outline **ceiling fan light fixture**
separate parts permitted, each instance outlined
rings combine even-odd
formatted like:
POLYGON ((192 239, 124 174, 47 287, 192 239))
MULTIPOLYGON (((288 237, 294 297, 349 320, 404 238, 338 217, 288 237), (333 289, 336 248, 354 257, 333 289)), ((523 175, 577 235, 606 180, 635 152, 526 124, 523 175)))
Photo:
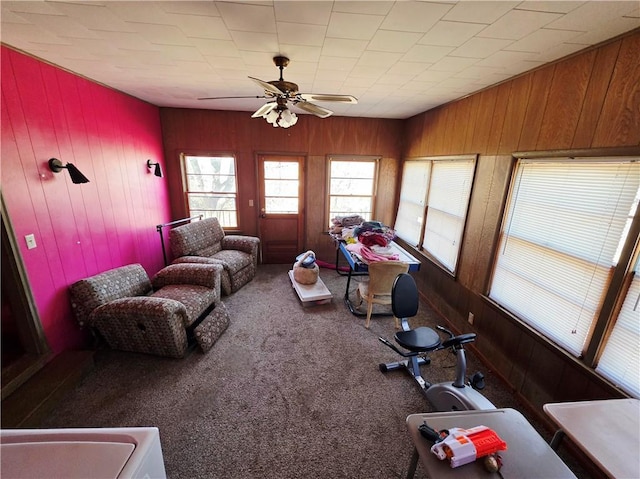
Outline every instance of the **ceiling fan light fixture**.
POLYGON ((257 96, 205 97, 200 100, 217 100, 227 98, 266 98, 270 100, 252 114, 252 118, 264 118, 267 122, 275 127, 289 128, 297 123, 297 116, 286 107, 289 102, 299 108, 320 118, 326 118, 332 115, 333 111, 315 104, 310 101, 335 102, 357 104, 357 100, 353 95, 300 93, 297 83, 285 81, 283 77, 283 70, 289 65, 289 58, 280 55, 273 57, 274 64, 280 71, 279 80, 264 81, 254 77, 247 77, 263 88, 263 96, 257 96))
POLYGON ((284 111, 283 109, 281 116, 281 120, 286 123, 291 123, 292 119, 292 114, 290 110, 289 109, 285 109, 284 111))
POLYGON ((297 115, 289 110, 286 106, 280 106, 277 108, 273 109, 264 115, 265 120, 274 127, 288 128, 296 124, 298 120, 297 115))
POLYGON ((267 122, 271 124, 274 124, 278 118, 279 114, 278 110, 272 109, 265 115, 264 116, 267 122))

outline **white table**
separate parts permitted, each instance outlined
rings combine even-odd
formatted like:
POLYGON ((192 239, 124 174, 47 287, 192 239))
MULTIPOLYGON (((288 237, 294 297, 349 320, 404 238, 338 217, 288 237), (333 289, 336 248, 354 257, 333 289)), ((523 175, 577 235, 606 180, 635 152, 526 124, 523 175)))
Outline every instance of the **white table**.
POLYGON ((575 476, 521 413, 511 408, 502 409, 412 414, 406 420, 409 433, 415 447, 407 478, 412 478, 419 460, 430 479, 499 479, 558 478, 575 479, 575 476), (507 444, 508 450, 499 453, 504 463, 498 474, 486 471, 481 460, 452 469, 447 461, 440 461, 430 450, 432 443, 422 437, 418 428, 424 421, 436 431, 457 427, 468 428, 483 425, 493 429, 507 444))
POLYGON ((611 399, 604 400, 558 403, 551 403, 543 406, 544 411, 561 428, 554 436, 551 443, 552 448, 557 448, 565 434, 604 472, 611 478, 640 478, 640 399, 611 399))

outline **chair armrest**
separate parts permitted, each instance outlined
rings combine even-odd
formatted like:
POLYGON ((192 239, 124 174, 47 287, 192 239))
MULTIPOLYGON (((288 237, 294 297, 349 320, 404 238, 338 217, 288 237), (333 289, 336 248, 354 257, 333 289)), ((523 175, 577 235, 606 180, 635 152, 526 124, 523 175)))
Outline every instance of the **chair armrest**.
POLYGON ((155 290, 161 289, 163 286, 182 284, 204 286, 219 291, 220 285, 220 277, 223 267, 221 264, 209 263, 179 263, 167 266, 158 272, 153 278, 151 282, 155 290))
POLYGON ((260 239, 252 236, 238 235, 226 235, 222 240, 222 249, 243 251, 257 258, 258 248, 260 243, 260 239))
POLYGON ((146 319, 174 321, 184 327, 187 313, 184 305, 178 301, 172 299, 141 296, 118 299, 110 302, 96 308, 89 316, 89 324, 93 325, 97 322, 107 323, 111 320, 118 321, 126 321, 130 320, 135 321, 142 318, 146 319))

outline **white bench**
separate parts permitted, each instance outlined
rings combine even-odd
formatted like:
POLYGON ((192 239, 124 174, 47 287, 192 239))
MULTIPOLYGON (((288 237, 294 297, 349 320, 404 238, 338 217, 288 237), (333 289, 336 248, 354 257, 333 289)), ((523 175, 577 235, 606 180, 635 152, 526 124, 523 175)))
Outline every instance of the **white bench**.
POLYGON ((293 286, 303 306, 309 306, 329 303, 332 299, 332 295, 331 293, 323 282, 319 276, 316 283, 308 285, 298 283, 294 278, 293 270, 289 270, 288 273, 293 286))

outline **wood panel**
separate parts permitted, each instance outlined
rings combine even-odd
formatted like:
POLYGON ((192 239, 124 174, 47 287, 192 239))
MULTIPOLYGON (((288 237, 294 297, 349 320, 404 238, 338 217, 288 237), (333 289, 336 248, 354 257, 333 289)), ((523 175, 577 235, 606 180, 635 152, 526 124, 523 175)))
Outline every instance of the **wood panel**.
POLYGON ((432 145, 434 142, 435 135, 431 134, 425 134, 428 132, 433 132, 438 130, 435 127, 435 120, 437 113, 436 109, 424 113, 424 118, 423 129, 420 136, 420 142, 418 152, 418 156, 430 156, 435 155, 432 145))
POLYGON ((509 184, 512 167, 512 157, 507 155, 494 157, 484 155, 479 158, 476 173, 477 180, 474 186, 463 247, 461 252, 458 276, 460 282, 475 292, 485 293, 489 273, 492 267, 493 247, 496 241, 500 226, 502 210, 509 184))
POLYGON ((467 132, 469 128, 469 111, 471 103, 471 99, 467 98, 453 104, 454 110, 454 114, 450 116, 450 120, 448 127, 449 132, 448 139, 446 142, 448 151, 457 151, 461 154, 471 153, 468 149, 466 143, 467 132))
POLYGON ((445 144, 445 139, 447 132, 447 117, 452 108, 435 108, 432 118, 432 124, 434 129, 440 133, 432 137, 430 149, 432 155, 444 155, 447 151, 445 144))
MULTIPOLYGON (((514 390, 521 392, 527 378, 527 374, 528 370, 535 361, 533 354, 535 343, 534 338, 527 334, 521 333, 516 338, 512 338, 516 346, 515 352, 510 358, 512 362, 512 367, 507 380, 513 386, 514 390)), ((500 325, 504 321, 499 321, 500 325)))
POLYGON ((456 116, 459 109, 459 102, 454 102, 446 109, 447 113, 444 122, 444 133, 442 136, 443 140, 442 145, 442 151, 453 151, 454 147, 461 148, 463 145, 455 141, 456 129, 456 116))
POLYGON ((625 37, 622 41, 617 60, 592 144, 593 147, 602 147, 610 145, 623 146, 640 145, 640 61, 638 61, 638 55, 640 51, 640 30, 634 35, 625 37))
POLYGON ((557 65, 549 91, 547 102, 536 145, 536 150, 555 149, 567 149, 571 147, 591 73, 595 57, 595 51, 591 51, 572 58, 557 65))
POLYGON ((522 394, 535 409, 540 410, 544 404, 555 401, 555 392, 557 391, 561 377, 560 371, 562 371, 564 364, 563 356, 558 352, 551 349, 543 343, 536 341, 533 346, 531 357, 531 361, 527 364, 526 375, 525 379, 520 390, 522 394))
POLYGON ((523 125, 528 103, 532 80, 532 75, 525 75, 511 81, 511 88, 509 92, 509 97, 505 115, 505 119, 501 133, 500 143, 498 149, 498 154, 505 154, 510 153, 517 149, 518 145, 518 141, 521 135, 523 125))
POLYGON ((507 82, 497 86, 497 97, 491 122, 491 126, 487 140, 487 144, 484 151, 488 154, 495 155, 498 150, 502 131, 505 120, 505 116, 512 82, 507 82))
POLYGON ((477 112, 472 143, 472 152, 486 153, 491 133, 491 126, 498 93, 498 88, 493 88, 479 93, 478 96, 477 112))
POLYGON ((318 178, 325 178, 327 166, 324 155, 314 155, 308 157, 306 164, 307 165, 305 190, 312 188, 317 193, 312 196, 307 195, 306 200, 306 221, 305 230, 317 233, 306 237, 306 248, 314 251, 318 259, 331 263, 335 262, 335 248, 332 241, 328 242, 325 232, 328 228, 328 224, 325 224, 324 215, 314 213, 324 211, 326 206, 327 190, 327 186, 326 182, 318 181, 318 178))
POLYGON ((163 265, 160 242, 154 226, 169 219, 168 197, 165 180, 153 176, 146 167, 146 159, 162 160, 162 141, 158 108, 41 62, 3 46, 2 51, 2 191, 45 334, 54 354, 67 349, 87 347, 86 336, 74 323, 66 289, 74 281, 110 268, 133 262, 141 263, 151 275, 163 265), (48 161, 52 156, 66 163, 72 163, 91 180, 85 184, 73 184, 65 170, 55 175, 48 167, 48 161), (37 248, 28 250, 23 239, 26 234, 35 234, 37 248))
POLYGON ((492 157, 482 156, 477 161, 474 181, 467 219, 466 227, 457 271, 458 279, 463 285, 470 287, 477 273, 481 268, 476 264, 483 247, 481 243, 482 232, 491 192, 492 178, 494 171, 494 164, 492 157))
POLYGON ((572 148, 587 148, 591 147, 592 142, 599 117, 605 98, 607 92, 613 69, 616 63, 621 41, 616 41, 602 47, 596 51, 596 57, 589 81, 589 85, 587 89, 581 111, 580 117, 572 144, 572 148))
POLYGON ((473 138, 474 138, 480 106, 481 95, 477 94, 463 100, 467 103, 467 108, 465 114, 467 126, 466 127, 465 143, 464 150, 469 153, 475 154, 476 153, 481 153, 480 151, 474 148, 473 138))
POLYGON ((532 85, 518 145, 518 150, 532 150, 536 148, 538 138, 547 102, 549 91, 549 87, 552 81, 556 66, 555 64, 535 71, 532 75, 532 85))
MULTIPOLYGON (((405 121, 404 125, 403 136, 404 138, 421 139, 426 135, 423 134, 425 114, 421 114, 413 117, 405 121)), ((419 141, 413 141, 409 142, 403 142, 402 148, 402 158, 413 158, 419 156, 421 151, 421 147, 419 141)))

